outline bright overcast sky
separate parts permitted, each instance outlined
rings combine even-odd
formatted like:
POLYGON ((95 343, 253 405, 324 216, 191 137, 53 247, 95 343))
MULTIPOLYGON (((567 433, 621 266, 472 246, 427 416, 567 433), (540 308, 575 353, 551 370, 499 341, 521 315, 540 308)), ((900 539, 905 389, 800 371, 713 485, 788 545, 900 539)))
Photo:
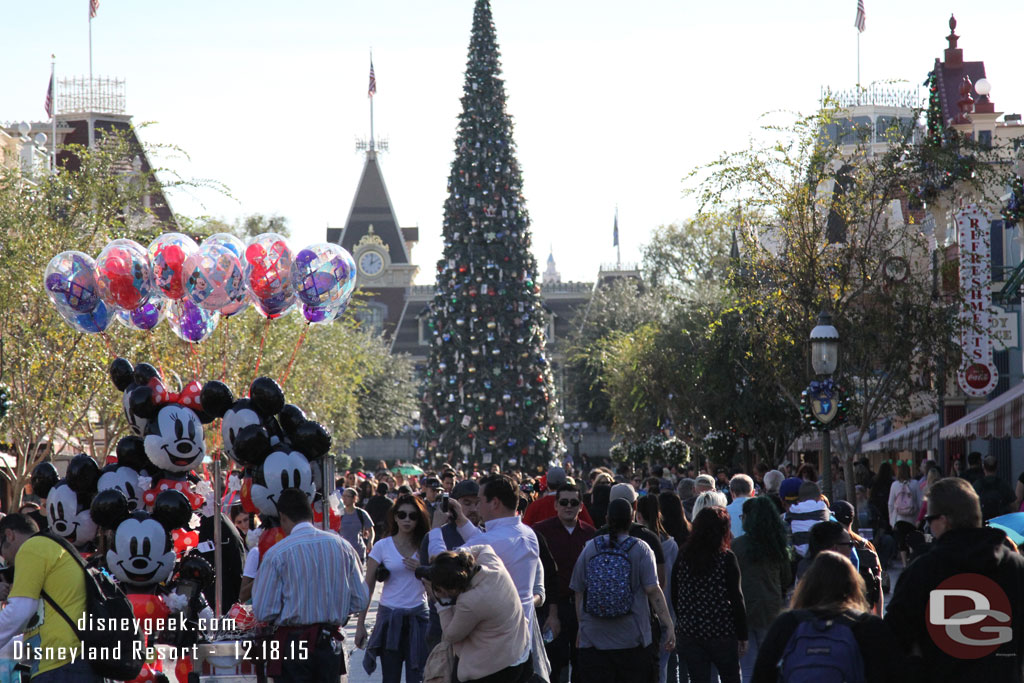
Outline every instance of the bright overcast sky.
MULTIPOLYGON (((176 2, 102 0, 93 27, 94 74, 126 78, 128 109, 136 122, 156 122, 143 133, 146 141, 181 145, 192 158, 175 166, 188 176, 221 180, 233 193, 231 200, 208 192, 170 198, 177 213, 233 218, 253 212, 285 215, 299 244, 323 240, 325 226, 344 226, 363 162, 353 143, 369 133, 367 86, 371 46, 377 79, 376 130, 392 147, 380 160, 400 225, 420 227, 420 243, 413 258, 421 267, 420 283, 429 283, 441 248, 441 223, 473 11, 473 0, 381 0, 357 3, 350 0, 180 0, 176 2)), ((757 128, 760 113, 776 110, 813 111, 822 87, 849 88, 856 82, 856 0, 816 0, 705 2, 675 0, 491 0, 537 256, 542 266, 551 245, 564 279, 593 280, 599 264, 615 261, 611 223, 618 203, 623 261, 636 261, 653 227, 687 218, 694 208, 682 195, 684 174, 723 151, 740 148, 757 128)), ((867 30, 861 37, 861 81, 896 79, 916 89, 944 48, 950 11, 955 12, 966 60, 984 60, 998 112, 1024 112, 1019 40, 1024 8, 1020 0, 938 3, 933 0, 866 0, 867 30)), ((5 1, 2 13, 0 121, 41 120, 51 53, 56 53, 59 76, 88 74, 88 0, 5 1)))

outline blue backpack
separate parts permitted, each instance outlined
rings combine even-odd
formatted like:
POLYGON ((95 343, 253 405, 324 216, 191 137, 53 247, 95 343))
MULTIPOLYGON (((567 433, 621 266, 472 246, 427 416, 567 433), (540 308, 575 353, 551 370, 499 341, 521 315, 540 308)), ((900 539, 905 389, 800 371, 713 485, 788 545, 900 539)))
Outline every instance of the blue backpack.
POLYGON ((638 540, 630 536, 616 545, 611 545, 609 535, 596 536, 594 542, 597 553, 588 560, 586 567, 586 590, 584 598, 584 610, 590 615, 601 618, 613 618, 625 616, 632 611, 634 593, 631 578, 632 563, 627 555, 638 540))
POLYGON ((845 614, 832 618, 820 618, 809 612, 794 612, 801 620, 788 642, 778 665, 780 683, 865 683, 864 665, 860 650, 851 628, 853 618, 845 614))

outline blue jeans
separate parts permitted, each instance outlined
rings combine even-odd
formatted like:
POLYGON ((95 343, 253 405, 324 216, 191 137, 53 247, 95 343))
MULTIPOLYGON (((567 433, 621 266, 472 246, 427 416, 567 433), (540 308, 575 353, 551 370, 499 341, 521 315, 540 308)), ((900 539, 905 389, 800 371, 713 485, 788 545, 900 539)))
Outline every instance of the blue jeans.
POLYGON ((422 683, 422 672, 414 670, 409 666, 410 658, 410 636, 408 623, 404 623, 398 652, 385 649, 380 652, 381 671, 383 683, 401 683, 403 663, 405 664, 405 683, 422 683))
POLYGON ((768 632, 768 628, 748 628, 748 648, 741 660, 742 679, 746 683, 752 680, 754 668, 760 646, 768 632))
POLYGON ((32 678, 33 683, 102 683, 103 679, 92 671, 89 661, 80 659, 44 673, 38 674, 32 678))
POLYGON ((735 638, 723 639, 695 639, 681 634, 677 642, 677 650, 686 662, 691 683, 710 683, 712 663, 717 668, 721 683, 740 683, 740 670, 738 652, 738 642, 735 638))

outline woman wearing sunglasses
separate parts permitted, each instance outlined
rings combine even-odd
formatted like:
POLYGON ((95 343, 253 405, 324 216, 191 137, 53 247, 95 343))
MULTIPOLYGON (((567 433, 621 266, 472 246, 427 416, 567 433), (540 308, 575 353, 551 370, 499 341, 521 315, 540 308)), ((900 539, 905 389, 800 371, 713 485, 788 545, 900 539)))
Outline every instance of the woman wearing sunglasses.
POLYGON ((417 554, 423 539, 431 527, 426 507, 420 497, 406 494, 398 497, 387 515, 389 535, 374 545, 366 561, 366 581, 371 597, 378 580, 383 582, 374 628, 368 643, 365 621, 369 607, 358 618, 355 645, 360 648, 365 647, 364 667, 371 675, 376 666, 376 658, 380 657, 383 683, 400 683, 404 662, 406 683, 420 683, 427 656, 426 636, 429 625, 427 598, 423 584, 414 574, 419 565, 417 554))

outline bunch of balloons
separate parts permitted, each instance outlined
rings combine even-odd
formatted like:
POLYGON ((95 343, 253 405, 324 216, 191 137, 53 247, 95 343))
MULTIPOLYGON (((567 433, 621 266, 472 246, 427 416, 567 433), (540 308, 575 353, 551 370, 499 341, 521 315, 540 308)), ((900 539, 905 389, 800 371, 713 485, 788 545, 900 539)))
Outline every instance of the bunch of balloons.
POLYGON ((210 336, 221 319, 242 313, 250 304, 266 319, 277 319, 299 307, 308 323, 329 323, 341 317, 355 288, 355 263, 348 251, 333 243, 316 243, 294 253, 283 236, 269 232, 251 238, 246 245, 236 236, 222 232, 211 236, 199 244, 182 233, 166 233, 156 238, 147 248, 132 240, 118 239, 108 243, 95 260, 80 251, 65 251, 55 256, 46 267, 43 285, 61 317, 76 330, 87 333, 103 333, 114 319, 134 330, 151 330, 166 318, 174 334, 187 342, 200 343, 210 336))

